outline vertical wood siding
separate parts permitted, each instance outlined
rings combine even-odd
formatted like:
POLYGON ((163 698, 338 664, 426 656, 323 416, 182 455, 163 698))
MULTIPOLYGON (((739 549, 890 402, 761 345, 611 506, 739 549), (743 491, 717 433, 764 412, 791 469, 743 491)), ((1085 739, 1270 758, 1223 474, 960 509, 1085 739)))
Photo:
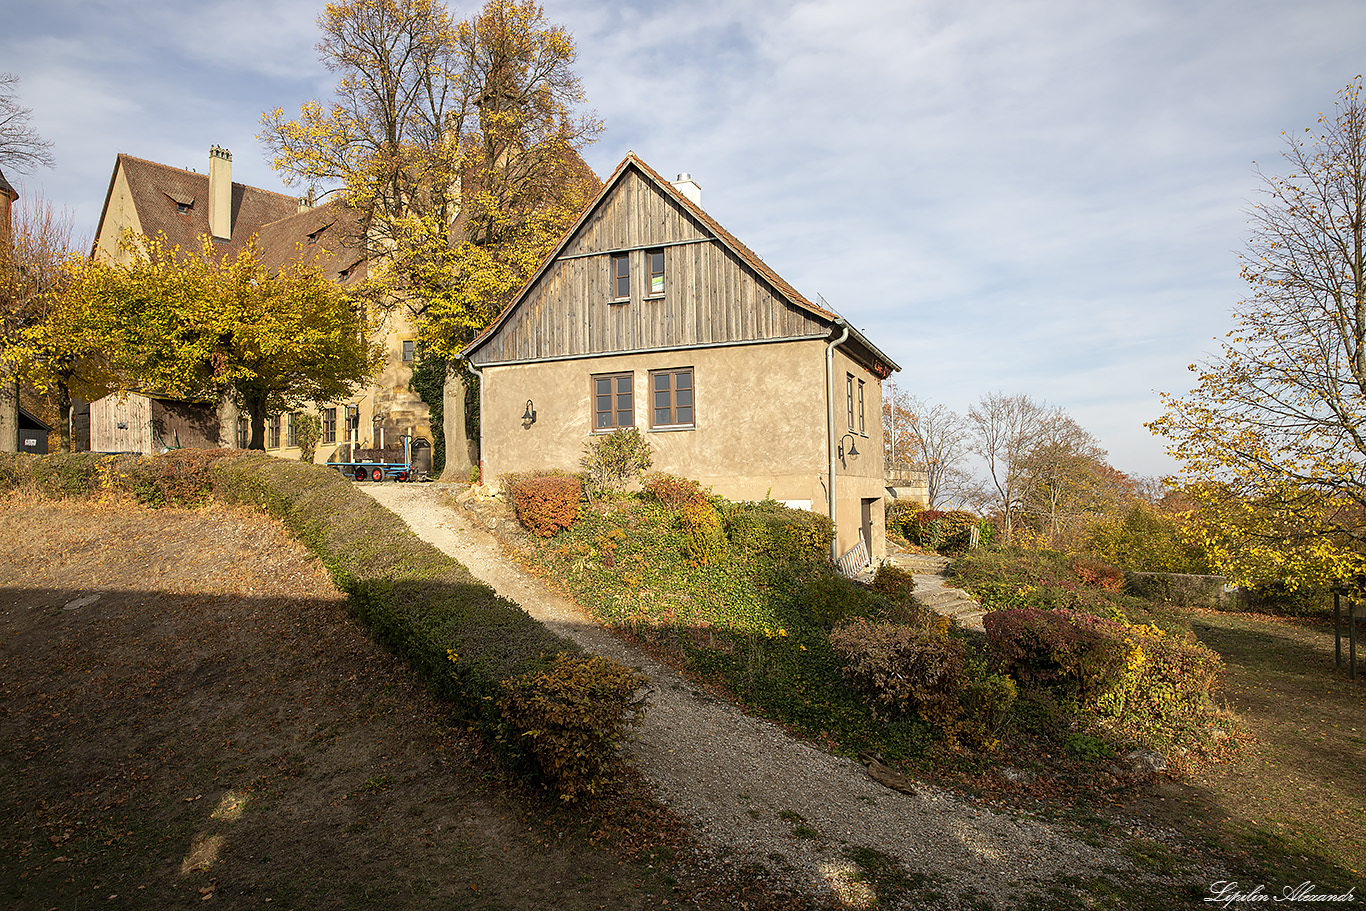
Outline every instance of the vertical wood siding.
POLYGON ((751 268, 709 234, 694 217, 639 174, 631 170, 594 211, 515 310, 471 359, 477 364, 527 361, 547 358, 823 335, 827 324, 783 299, 751 268), (663 298, 646 299, 646 258, 642 247, 665 244, 665 290, 663 298), (631 299, 627 302, 612 302, 611 251, 631 250, 631 299))

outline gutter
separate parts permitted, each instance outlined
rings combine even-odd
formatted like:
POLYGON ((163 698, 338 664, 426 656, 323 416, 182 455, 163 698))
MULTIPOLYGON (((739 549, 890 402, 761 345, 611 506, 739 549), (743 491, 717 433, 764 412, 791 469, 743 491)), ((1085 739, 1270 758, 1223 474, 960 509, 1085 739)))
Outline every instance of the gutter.
POLYGON ((838 529, 836 521, 837 498, 836 493, 836 435, 834 403, 835 399, 833 361, 834 348, 846 342, 850 335, 850 326, 842 319, 838 319, 834 325, 843 329, 841 336, 827 343, 825 355, 825 366, 827 390, 827 404, 828 432, 827 437, 828 459, 828 513, 833 527, 832 540, 830 545, 832 562, 838 562, 838 529))
POLYGON ((483 414, 483 394, 482 390, 483 374, 475 367, 467 355, 463 360, 468 371, 474 375, 478 382, 478 401, 480 409, 478 448, 478 465, 480 473, 480 484, 488 484, 485 471, 485 438, 483 414))

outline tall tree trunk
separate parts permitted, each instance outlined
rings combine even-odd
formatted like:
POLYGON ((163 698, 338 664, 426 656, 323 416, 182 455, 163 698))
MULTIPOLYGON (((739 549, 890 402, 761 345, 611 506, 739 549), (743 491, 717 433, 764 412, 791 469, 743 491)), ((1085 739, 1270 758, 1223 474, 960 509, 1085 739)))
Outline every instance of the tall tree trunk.
POLYGON ((477 441, 472 441, 466 418, 466 383, 469 378, 463 362, 451 361, 448 365, 443 397, 443 429, 445 441, 445 465, 441 477, 442 481, 469 480, 471 469, 476 462, 477 441))
POLYGON ((18 452, 18 387, 17 378, 11 375, 0 375, 0 452, 18 452))
POLYGON ((55 389, 56 404, 58 412, 57 421, 59 426, 60 442, 60 448, 62 452, 74 452, 71 422, 71 409, 72 405, 69 385, 66 378, 58 379, 55 389))
POLYGON ((248 410, 250 423, 250 436, 248 450, 265 450, 266 401, 264 397, 245 398, 244 402, 248 410))

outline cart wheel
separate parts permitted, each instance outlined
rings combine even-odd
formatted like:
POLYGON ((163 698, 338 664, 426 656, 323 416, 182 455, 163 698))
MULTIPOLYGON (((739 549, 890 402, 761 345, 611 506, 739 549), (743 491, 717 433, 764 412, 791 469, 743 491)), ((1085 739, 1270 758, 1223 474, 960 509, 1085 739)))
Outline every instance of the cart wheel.
POLYGON ((354 475, 356 481, 362 481, 366 480, 367 475, 365 467, 356 467, 354 475))
POLYGON ((381 482, 385 476, 382 468, 375 468, 372 470, 371 479, 375 482, 381 482))
POLYGON ((400 482, 404 482, 408 481, 408 471, 399 471, 395 479, 400 482))

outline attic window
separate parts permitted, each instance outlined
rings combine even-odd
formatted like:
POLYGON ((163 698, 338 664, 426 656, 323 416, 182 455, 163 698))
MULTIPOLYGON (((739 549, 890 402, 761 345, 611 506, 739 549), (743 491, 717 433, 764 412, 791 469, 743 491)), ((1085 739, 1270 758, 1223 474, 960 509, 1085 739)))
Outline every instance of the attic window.
POLYGON ((167 191, 163 190, 166 196, 177 205, 177 214, 188 214, 194 203, 194 197, 180 192, 167 191))
POLYGON ((630 299, 629 255, 625 254, 615 254, 611 257, 613 301, 626 301, 630 299))
POLYGON ((648 296, 660 296, 664 294, 664 249, 659 249, 646 250, 646 260, 648 272, 648 296))
POLYGON ((320 237, 333 223, 326 223, 307 235, 307 245, 316 245, 320 237))

